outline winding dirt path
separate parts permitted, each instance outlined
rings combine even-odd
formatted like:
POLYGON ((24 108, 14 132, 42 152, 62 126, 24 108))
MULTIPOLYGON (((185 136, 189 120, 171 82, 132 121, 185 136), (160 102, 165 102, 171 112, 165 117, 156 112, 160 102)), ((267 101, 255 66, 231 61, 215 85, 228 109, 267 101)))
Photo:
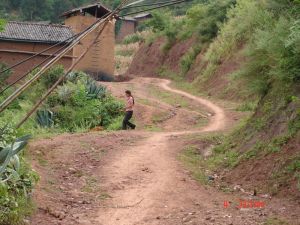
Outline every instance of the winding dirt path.
MULTIPOLYGON (((199 131, 165 132, 157 133, 153 134, 139 145, 127 150, 122 156, 105 166, 101 172, 106 175, 107 179, 105 182, 108 187, 113 187, 121 182, 128 184, 119 190, 113 191, 113 200, 109 203, 117 207, 102 209, 99 212, 99 222, 108 225, 116 225, 114 224, 127 225, 158 224, 160 218, 164 218, 168 213, 168 220, 177 220, 170 214, 174 210, 179 212, 184 205, 193 203, 197 188, 192 183, 186 181, 186 177, 181 171, 173 151, 168 145, 170 136, 199 132, 215 131, 223 129, 225 125, 225 114, 222 109, 209 101, 192 95, 185 92, 174 89, 169 86, 170 81, 166 80, 158 80, 160 87, 167 91, 176 93, 192 99, 207 107, 213 111, 215 115, 211 118, 210 123, 199 131)), ((193 211, 189 205, 188 209, 193 211)))
MULTIPOLYGON (((70 225, 74 224, 87 225, 181 225, 185 224, 198 225, 211 224, 215 225, 232 224, 240 225, 249 224, 263 224, 266 219, 266 209, 242 210, 232 207, 224 208, 224 201, 238 204, 238 196, 218 191, 211 187, 199 185, 183 167, 177 158, 182 148, 182 140, 187 135, 217 131, 221 131, 232 124, 222 108, 207 100, 170 87, 170 81, 152 78, 137 78, 129 82, 107 84, 115 96, 120 96, 126 88, 131 88, 137 96, 146 96, 145 89, 146 84, 154 85, 168 92, 174 93, 174 98, 179 95, 193 101, 195 107, 202 106, 212 113, 207 125, 198 129, 190 129, 179 131, 175 129, 179 124, 175 121, 183 121, 177 118, 171 118, 168 127, 173 127, 175 131, 151 132, 140 130, 126 132, 122 131, 105 135, 95 134, 66 135, 47 140, 36 141, 31 147, 34 156, 35 168, 43 175, 39 190, 37 191, 36 198, 40 205, 39 211, 32 219, 30 225, 41 224, 46 225, 51 224, 70 225), (50 191, 45 190, 49 182, 49 176, 53 178, 53 187, 50 191), (51 161, 48 165, 41 165, 40 158, 51 161), (66 168, 66 173, 59 174, 61 170, 66 168), (94 158, 100 154, 102 159, 94 158), (56 210, 64 208, 61 213, 56 210), (41 156, 37 156, 37 151, 41 156)), ((149 107, 138 105, 137 110, 142 111, 146 114, 149 107)), ((165 108, 165 103, 159 104, 155 108, 165 108)), ((183 115, 179 111, 187 110, 179 109, 175 117, 183 115)))
MULTIPOLYGON (((104 184, 106 192, 110 193, 112 199, 106 202, 106 206, 100 209, 98 213, 98 222, 102 225, 152 225, 156 224, 167 225, 192 224, 196 225, 205 224, 253 224, 255 215, 251 213, 245 216, 235 209, 224 209, 223 202, 230 198, 223 193, 219 193, 208 188, 201 186, 191 178, 188 172, 184 171, 177 158, 180 149, 174 148, 174 144, 182 135, 218 131, 222 130, 226 127, 227 119, 224 110, 210 101, 170 87, 170 81, 161 79, 149 78, 137 78, 131 82, 137 84, 141 84, 154 83, 158 86, 166 91, 181 95, 198 103, 211 111, 213 115, 210 119, 208 125, 196 130, 175 131, 151 133, 146 139, 134 147, 125 149, 122 154, 110 159, 99 172, 105 175, 104 184)), ((137 92, 136 95, 145 94, 137 92)))
MULTIPOLYGON (((198 97, 195 96, 186 92, 172 88, 168 85, 170 85, 171 81, 167 80, 161 80, 160 86, 167 91, 182 95, 195 101, 208 108, 213 112, 214 116, 210 119, 210 123, 197 132, 206 132, 219 131, 225 128, 226 124, 226 117, 223 109, 210 101, 206 99, 198 97)), ((182 134, 187 134, 188 132, 184 131, 186 132, 179 133, 182 134)))

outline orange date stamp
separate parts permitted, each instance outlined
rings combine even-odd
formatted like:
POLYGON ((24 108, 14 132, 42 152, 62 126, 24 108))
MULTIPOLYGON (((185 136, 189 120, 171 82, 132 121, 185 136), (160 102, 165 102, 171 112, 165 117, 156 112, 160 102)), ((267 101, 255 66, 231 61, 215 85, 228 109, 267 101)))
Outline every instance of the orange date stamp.
MULTIPOLYGON (((237 205, 233 205, 236 207, 240 209, 243 208, 265 208, 266 206, 265 202, 257 200, 239 200, 239 203, 237 205)), ((228 208, 234 203, 232 203, 229 201, 224 201, 223 205, 225 209, 226 208, 228 208)))

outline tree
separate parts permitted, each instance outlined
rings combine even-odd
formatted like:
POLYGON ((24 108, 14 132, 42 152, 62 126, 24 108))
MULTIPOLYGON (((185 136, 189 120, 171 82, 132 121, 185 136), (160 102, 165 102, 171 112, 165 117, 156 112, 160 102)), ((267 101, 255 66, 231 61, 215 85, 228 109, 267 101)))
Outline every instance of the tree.
POLYGON ((25 20, 32 20, 30 21, 39 20, 47 20, 51 19, 52 5, 52 0, 23 0, 21 4, 21 8, 22 14, 25 20))
POLYGON ((3 31, 5 26, 6 22, 4 19, 0 19, 0 31, 3 31))

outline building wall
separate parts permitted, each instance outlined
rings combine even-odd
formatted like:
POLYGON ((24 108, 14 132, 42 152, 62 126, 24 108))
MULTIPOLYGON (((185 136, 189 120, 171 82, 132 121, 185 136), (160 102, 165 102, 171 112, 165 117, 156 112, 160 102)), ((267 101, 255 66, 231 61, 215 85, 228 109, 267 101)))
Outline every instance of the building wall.
MULTIPOLYGON (((114 57, 115 35, 115 22, 111 21, 105 26, 104 30, 101 35, 98 39, 99 42, 92 47, 86 55, 76 67, 77 70, 81 70, 89 73, 96 76, 103 74, 114 75, 114 57)), ((79 33, 84 30, 97 20, 95 19, 97 18, 90 16, 77 15, 67 18, 65 21, 65 25, 70 26, 74 33, 79 33)), ((77 46, 74 47, 74 56, 78 57, 95 39, 97 35, 102 28, 102 26, 84 38, 77 46)))
POLYGON ((118 43, 122 42, 125 37, 129 35, 134 34, 136 31, 136 22, 134 21, 129 21, 123 20, 121 23, 120 31, 118 33, 116 40, 118 43))
MULTIPOLYGON (((50 47, 51 45, 46 44, 34 43, 13 42, 9 41, 4 41, 0 40, 0 62, 2 62, 9 66, 11 66, 37 53, 50 47)), ((11 83, 15 81, 22 76, 25 72, 29 71, 36 65, 40 63, 44 60, 51 54, 58 50, 62 46, 58 46, 48 51, 42 55, 34 58, 24 63, 13 69, 12 74, 6 82, 11 83)), ((73 58, 72 57, 73 54, 71 50, 68 54, 55 64, 62 64, 66 68, 70 67, 72 63, 73 58)))

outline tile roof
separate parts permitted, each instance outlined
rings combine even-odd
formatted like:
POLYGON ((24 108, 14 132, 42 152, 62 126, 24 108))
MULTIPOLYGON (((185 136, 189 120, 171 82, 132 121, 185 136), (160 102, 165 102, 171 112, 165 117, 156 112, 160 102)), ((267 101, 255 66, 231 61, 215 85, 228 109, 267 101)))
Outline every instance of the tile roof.
POLYGON ((149 13, 145 12, 147 13, 141 13, 134 16, 135 19, 137 19, 145 17, 152 17, 152 15, 153 14, 149 13))
POLYGON ((132 18, 134 17, 130 17, 124 16, 126 17, 120 17, 121 20, 127 21, 131 21, 136 22, 136 19, 132 18))
POLYGON ((0 40, 6 40, 17 41, 28 42, 51 43, 55 43, 62 42, 74 35, 70 27, 61 25, 43 24, 39 23, 19 22, 8 22, 5 27, 5 30, 2 32, 0 32, 0 40))
POLYGON ((70 16, 79 12, 85 12, 90 13, 90 14, 99 18, 106 14, 111 12, 111 10, 103 4, 101 3, 96 3, 87 5, 77 8, 73 9, 63 13, 61 16, 62 17, 66 17, 70 16))

